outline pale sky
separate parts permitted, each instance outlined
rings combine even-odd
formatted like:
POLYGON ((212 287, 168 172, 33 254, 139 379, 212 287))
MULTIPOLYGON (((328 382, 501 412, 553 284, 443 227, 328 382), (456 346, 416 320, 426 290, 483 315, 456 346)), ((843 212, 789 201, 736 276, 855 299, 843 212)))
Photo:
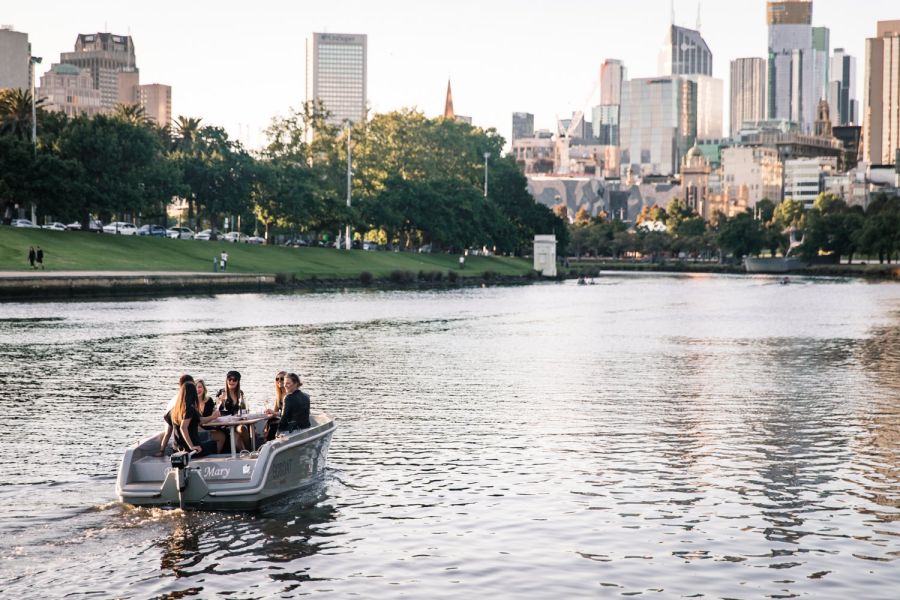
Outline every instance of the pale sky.
MULTIPOLYGON (((368 33, 368 91, 370 107, 377 113, 414 105, 431 117, 442 113, 448 76, 452 81, 455 113, 471 116, 477 126, 496 128, 508 141, 514 110, 535 113, 535 127, 553 129, 556 117, 565 118, 584 104, 594 86, 601 62, 608 57, 624 60, 630 78, 657 76, 657 57, 670 17, 670 0, 331 0, 327 2, 256 0, 155 0, 141 3, 118 0, 45 0, 38 2, 6 2, 0 13, 0 22, 28 34, 35 55, 44 58, 39 75, 59 59, 60 52, 72 50, 77 34, 103 31, 133 35, 141 83, 163 83, 173 86, 173 114, 204 118, 204 123, 222 126, 253 148, 263 144, 262 129, 275 117, 304 102, 305 39, 309 32, 368 33)), ((700 29, 714 55, 714 75, 724 81, 725 132, 728 114, 729 61, 737 57, 766 56, 765 0, 703 0, 700 29)), ((831 29, 831 49, 842 47, 857 58, 857 97, 862 102, 865 38, 874 36, 877 20, 900 19, 900 1, 891 0, 814 0, 813 25, 831 29)), ((675 0, 676 24, 695 28, 698 0, 675 0)))

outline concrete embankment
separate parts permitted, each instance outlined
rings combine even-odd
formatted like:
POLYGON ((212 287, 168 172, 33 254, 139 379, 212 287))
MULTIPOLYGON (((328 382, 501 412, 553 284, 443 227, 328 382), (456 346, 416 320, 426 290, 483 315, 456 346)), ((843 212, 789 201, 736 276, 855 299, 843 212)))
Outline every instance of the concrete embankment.
POLYGON ((56 272, 10 272, 0 272, 0 300, 32 300, 108 296, 126 296, 218 293, 274 290, 276 286, 276 276, 269 274, 193 273, 161 272, 84 272, 80 271, 56 272))

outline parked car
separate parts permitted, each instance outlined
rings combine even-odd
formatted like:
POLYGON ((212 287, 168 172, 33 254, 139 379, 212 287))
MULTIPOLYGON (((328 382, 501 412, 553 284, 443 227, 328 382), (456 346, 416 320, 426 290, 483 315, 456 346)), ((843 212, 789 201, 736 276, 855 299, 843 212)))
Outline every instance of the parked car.
POLYGON ((166 231, 167 237, 174 239, 194 239, 195 235, 193 231, 189 228, 185 227, 172 227, 166 231))
POLYGON ((378 245, 374 242, 370 241, 363 241, 362 245, 362 249, 368 251, 374 251, 379 249, 378 245))
POLYGON ((220 237, 224 241, 230 242, 232 243, 243 242, 247 239, 246 235, 236 231, 231 231, 220 237))
POLYGON ((157 225, 143 225, 137 230, 137 235, 142 236, 162 237, 166 237, 167 233, 166 229, 164 227, 157 225))
POLYGON ((132 223, 128 222, 113 222, 103 226, 103 232, 106 233, 124 235, 135 235, 139 229, 132 223))
POLYGON ((66 226, 62 223, 56 222, 41 226, 43 229, 47 229, 57 231, 66 231, 66 226))
MULTIPOLYGON (((99 233, 102 232, 102 222, 96 219, 89 220, 89 225, 90 231, 99 233)), ((82 226, 81 222, 77 221, 65 225, 68 230, 81 230, 82 226)))
POLYGON ((28 219, 13 219, 11 222, 11 226, 15 227, 26 228, 38 228, 38 226, 33 223, 28 219))
POLYGON ((266 239, 258 236, 250 236, 245 239, 245 243, 251 244, 262 245, 266 243, 266 239))
POLYGON ((215 230, 207 229, 195 234, 194 239, 196 240, 213 241, 220 238, 219 233, 215 230))
POLYGON ((302 238, 295 238, 289 239, 285 242, 284 241, 284 246, 293 247, 306 247, 310 245, 308 241, 302 238))

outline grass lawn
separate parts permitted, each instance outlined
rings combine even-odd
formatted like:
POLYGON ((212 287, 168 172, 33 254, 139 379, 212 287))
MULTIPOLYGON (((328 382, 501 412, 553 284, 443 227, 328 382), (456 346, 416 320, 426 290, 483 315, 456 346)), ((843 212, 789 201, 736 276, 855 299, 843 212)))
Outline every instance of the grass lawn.
POLYGON ((526 275, 533 267, 527 259, 502 257, 466 257, 465 270, 459 270, 458 255, 352 250, 348 251, 325 248, 291 248, 215 242, 75 232, 61 232, 0 226, 0 271, 30 271, 27 256, 29 246, 42 246, 45 270, 213 272, 213 259, 224 249, 228 254, 228 271, 240 273, 278 273, 291 274, 300 279, 315 277, 322 279, 358 277, 362 272, 369 272, 375 277, 386 277, 393 271, 432 272, 453 270, 464 276, 479 276, 488 270, 500 275, 526 275))

